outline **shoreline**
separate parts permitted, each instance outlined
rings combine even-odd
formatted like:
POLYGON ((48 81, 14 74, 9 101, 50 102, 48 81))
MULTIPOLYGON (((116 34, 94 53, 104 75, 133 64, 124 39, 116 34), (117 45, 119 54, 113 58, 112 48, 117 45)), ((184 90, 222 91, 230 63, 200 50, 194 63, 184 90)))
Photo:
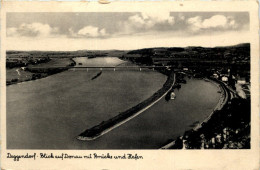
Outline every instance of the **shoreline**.
POLYGON ((201 128, 202 123, 207 123, 208 121, 212 116, 216 110, 221 110, 227 102, 228 100, 228 93, 225 89, 225 88, 222 87, 221 84, 217 84, 217 82, 211 79, 205 78, 203 79, 206 80, 217 86, 221 92, 221 95, 219 99, 217 104, 213 110, 205 120, 200 123, 195 127, 192 129, 196 131, 197 130, 200 128, 201 128))
MULTIPOLYGON (((53 75, 61 73, 69 70, 69 68, 67 69, 65 69, 59 72, 58 72, 51 74, 46 73, 44 74, 48 74, 39 78, 33 79, 29 79, 22 81, 13 82, 13 83, 6 84, 6 86, 16 85, 25 83, 30 82, 36 81, 42 79, 47 78, 53 75)), ((30 72, 33 74, 40 74, 42 73, 38 73, 30 72)))
POLYGON ((163 87, 156 92, 150 97, 142 102, 131 108, 127 110, 104 122, 104 121, 97 125, 91 128, 86 130, 79 135, 77 137, 78 140, 93 140, 107 133, 117 127, 123 124, 142 113, 144 111, 148 109, 164 97, 171 90, 175 83, 176 79, 176 74, 172 72, 171 72, 163 86, 163 87))
MULTIPOLYGON (((27 72, 31 73, 32 75, 35 74, 39 76, 40 74, 40 77, 35 77, 33 80, 33 77, 32 77, 28 79, 26 79, 22 81, 9 82, 8 84, 6 81, 6 86, 14 85, 16 84, 20 84, 28 82, 33 81, 40 79, 46 78, 53 75, 64 72, 65 71, 67 71, 72 68, 71 67, 70 65, 74 65, 77 63, 72 59, 70 59, 71 63, 72 64, 62 67, 63 68, 57 67, 50 68, 52 67, 46 68, 47 69, 42 72, 34 71, 30 70, 32 71, 29 70, 32 68, 27 68, 27 72)), ((18 69, 21 67, 16 68, 18 69)))
MULTIPOLYGON (((203 123, 207 123, 211 118, 216 110, 221 110, 227 102, 229 97, 228 98, 228 94, 229 92, 222 86, 226 86, 224 85, 219 83, 215 80, 207 78, 204 78, 202 79, 216 85, 221 91, 221 95, 225 95, 220 97, 217 104, 214 108, 213 110, 206 119, 205 119, 200 123, 193 128, 191 129, 195 131, 196 131, 201 128, 203 123)), ((183 135, 179 136, 176 139, 169 143, 159 148, 160 149, 170 149, 170 147, 174 146, 177 139, 183 139, 183 135)), ((186 132, 185 130, 184 134, 186 132)))

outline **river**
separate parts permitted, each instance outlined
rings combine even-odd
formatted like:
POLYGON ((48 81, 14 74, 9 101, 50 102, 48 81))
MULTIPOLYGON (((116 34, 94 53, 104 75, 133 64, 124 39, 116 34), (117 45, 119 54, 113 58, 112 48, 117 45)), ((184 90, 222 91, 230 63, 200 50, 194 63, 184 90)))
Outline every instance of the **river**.
MULTIPOLYGON (((177 98, 174 100, 167 101, 163 99, 138 116, 108 133, 93 141, 80 141, 76 139, 77 135, 89 128, 116 115, 121 112, 139 103, 150 96, 163 85, 167 77, 155 71, 146 71, 127 70, 113 71, 103 70, 101 75, 93 80, 91 79, 101 71, 98 70, 72 69, 67 71, 41 79, 13 85, 7 87, 7 148, 10 149, 156 149, 162 146, 169 139, 182 135, 185 130, 192 128, 191 125, 195 122, 201 122, 209 115, 217 103, 220 96, 217 86, 209 82, 202 80, 186 78, 188 84, 182 84, 181 89, 175 91, 177 98)), ((114 66, 126 62, 116 58, 111 57, 109 58, 95 58, 91 59, 83 58, 79 58, 74 61, 79 62, 84 66, 97 66, 96 63, 105 66, 114 66)))

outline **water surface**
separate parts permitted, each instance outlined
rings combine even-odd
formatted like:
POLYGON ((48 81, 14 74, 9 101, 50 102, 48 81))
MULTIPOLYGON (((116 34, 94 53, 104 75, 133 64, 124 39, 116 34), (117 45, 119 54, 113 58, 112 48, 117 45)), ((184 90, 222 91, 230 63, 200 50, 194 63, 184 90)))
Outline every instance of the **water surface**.
POLYGON ((89 66, 93 67, 108 66, 116 66, 123 63, 126 63, 127 61, 122 60, 116 57, 98 57, 94 58, 80 57, 76 57, 78 58, 74 58, 72 59, 76 62, 76 66, 86 66, 84 67, 89 66))
MULTIPOLYGON (((203 80, 191 79, 187 79, 187 84, 183 84, 180 90, 175 90, 177 98, 168 102, 164 99, 161 100, 152 107, 133 119, 95 140, 91 141, 80 141, 76 139, 76 136, 85 130, 103 121, 108 119, 146 99, 161 88, 167 77, 155 71, 103 71, 101 75, 95 79, 91 80, 100 70, 96 70, 76 69, 67 71, 45 78, 33 81, 12 85, 7 87, 7 148, 10 149, 154 149, 158 148, 168 140, 182 134, 186 130, 195 122, 204 120, 210 113, 217 103, 219 97, 218 88, 209 82, 203 80)), ((118 64, 115 60, 112 65, 118 64)), ((88 63, 93 59, 87 59, 88 63)))

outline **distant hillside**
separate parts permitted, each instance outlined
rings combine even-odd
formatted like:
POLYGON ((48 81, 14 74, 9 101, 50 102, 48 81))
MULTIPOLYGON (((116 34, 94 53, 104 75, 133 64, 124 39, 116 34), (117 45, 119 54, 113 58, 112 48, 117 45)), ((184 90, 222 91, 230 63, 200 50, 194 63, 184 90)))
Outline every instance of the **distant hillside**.
POLYGON ((180 47, 165 47, 147 48, 134 50, 130 51, 116 50, 89 50, 67 51, 6 51, 7 58, 20 58, 33 57, 37 58, 39 57, 62 58, 85 57, 118 57, 127 58, 131 57, 136 58, 145 58, 149 57, 150 59, 158 57, 171 58, 178 58, 213 59, 220 59, 218 60, 224 59, 230 61, 236 61, 236 60, 249 62, 250 58, 250 43, 242 43, 244 44, 233 45, 235 46, 216 47, 212 48, 196 46, 184 47, 186 48, 180 47))
POLYGON ((131 55, 135 55, 135 57, 148 57, 148 56, 152 58, 160 57, 171 58, 187 58, 208 59, 219 59, 236 60, 236 59, 248 61, 250 60, 250 44, 248 43, 243 43, 245 44, 240 44, 232 46, 207 48, 209 47, 192 46, 183 48, 182 47, 160 48, 149 48, 134 50, 128 52, 126 57, 131 57, 131 55))
POLYGON ((33 57, 38 58, 42 57, 59 58, 64 58, 83 57, 120 57, 127 52, 120 50, 80 50, 78 51, 8 51, 6 52, 7 56, 7 58, 18 58, 33 57))

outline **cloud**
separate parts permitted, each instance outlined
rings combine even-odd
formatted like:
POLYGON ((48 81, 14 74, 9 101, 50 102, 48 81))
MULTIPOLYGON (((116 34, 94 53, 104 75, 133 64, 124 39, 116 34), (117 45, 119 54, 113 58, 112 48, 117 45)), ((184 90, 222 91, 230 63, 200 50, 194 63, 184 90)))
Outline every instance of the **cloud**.
POLYGON ((202 27, 202 20, 200 16, 195 16, 197 17, 189 18, 187 21, 187 22, 190 26, 190 29, 195 32, 200 30, 202 27))
POLYGON ((155 34, 145 35, 140 36, 134 35, 130 35, 115 37, 111 37, 104 39, 97 38, 93 40, 89 38, 74 38, 62 37, 42 38, 36 39, 30 38, 30 40, 26 37, 20 37, 22 38, 14 37, 8 37, 6 43, 6 50, 31 50, 64 51, 69 51, 86 49, 93 50, 105 50, 114 49, 125 50, 145 48, 156 47, 175 47, 198 46, 203 46, 207 47, 220 46, 233 45, 248 42, 248 37, 250 37, 250 33, 247 31, 244 32, 224 32, 221 34, 204 35, 194 36, 182 36, 178 37, 172 36, 167 33, 163 33, 159 36, 155 34), (126 42, 128 43, 121 43, 126 42), (143 43, 136 43, 141 42, 143 43))
POLYGON ((38 23, 34 23, 28 24, 24 23, 17 27, 18 28, 13 27, 7 28, 7 36, 14 37, 14 36, 19 37, 37 37, 35 36, 44 37, 50 37, 57 33, 58 32, 58 28, 56 27, 53 28, 51 27, 47 24, 38 23))
POLYGON ((185 20, 185 16, 183 14, 179 14, 178 17, 178 18, 180 21, 184 21, 185 20))
POLYGON ((159 13, 155 12, 157 13, 153 12, 144 12, 143 14, 142 12, 142 17, 146 20, 150 21, 155 24, 160 23, 167 23, 171 25, 175 24, 174 23, 174 17, 170 16, 170 13, 168 12, 161 12, 159 13))
POLYGON ((209 28, 224 27, 228 26, 227 19, 225 16, 221 15, 215 15, 208 19, 205 19, 202 23, 203 28, 209 28))
POLYGON ((134 33, 138 32, 147 31, 151 30, 156 29, 156 26, 161 25, 166 25, 171 26, 175 24, 175 20, 173 16, 172 15, 171 17, 169 12, 162 12, 158 13, 152 12, 143 12, 143 13, 130 16, 126 21, 120 23, 119 26, 122 30, 121 31, 125 33, 134 33))
POLYGON ((71 27, 69 30, 71 38, 72 37, 88 37, 92 38, 103 37, 107 35, 108 35, 105 28, 101 29, 97 27, 91 26, 86 26, 82 28, 77 32, 75 32, 71 27))
POLYGON ((65 36, 72 37, 77 37, 75 38, 83 37, 87 38, 88 37, 92 38, 99 37, 103 37, 108 35, 105 28, 101 29, 97 27, 91 26, 86 26, 75 32, 72 28, 69 28, 67 33, 61 33, 58 27, 51 27, 50 25, 36 22, 28 24, 24 23, 16 27, 11 27, 7 28, 7 37, 37 37, 41 38, 48 37, 61 37, 65 36))
POLYGON ((187 19, 187 22, 190 26, 190 30, 196 32, 203 29, 205 30, 206 29, 218 28, 219 29, 232 29, 237 28, 237 25, 235 21, 232 17, 227 17, 223 15, 215 15, 207 19, 202 20, 201 16, 198 16, 187 19))

